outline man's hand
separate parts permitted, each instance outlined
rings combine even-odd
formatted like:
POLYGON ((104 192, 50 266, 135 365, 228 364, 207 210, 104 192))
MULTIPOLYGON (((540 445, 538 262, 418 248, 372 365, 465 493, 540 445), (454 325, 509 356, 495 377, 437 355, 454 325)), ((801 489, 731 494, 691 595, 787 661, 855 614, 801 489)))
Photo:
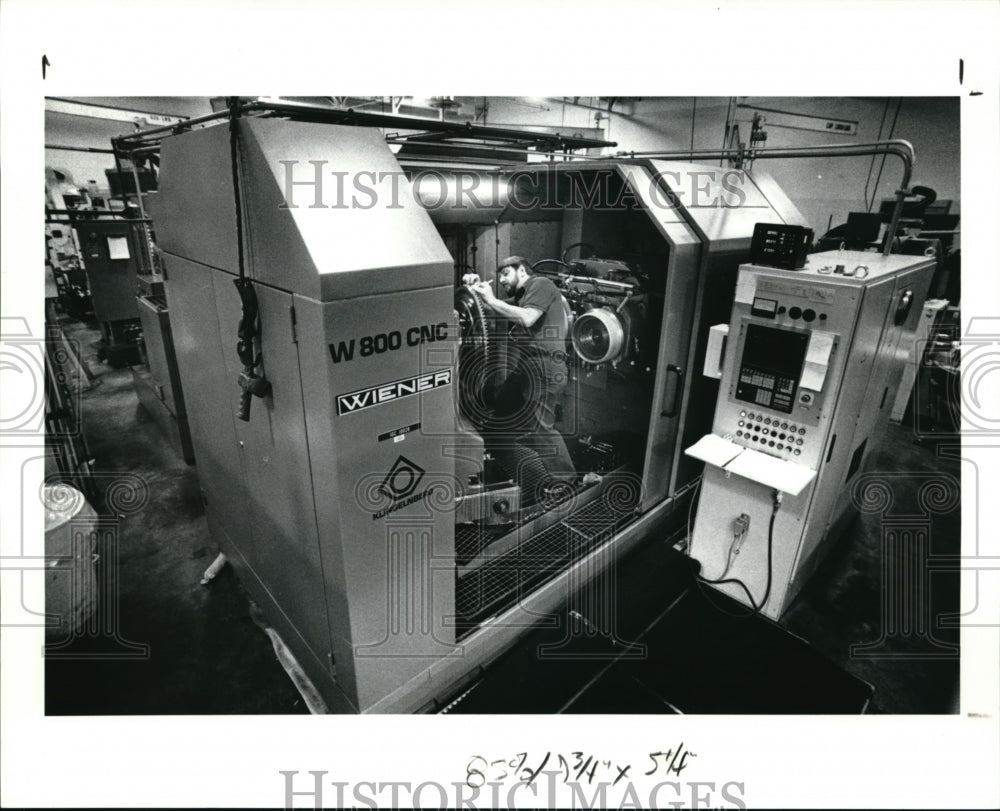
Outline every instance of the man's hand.
POLYGON ((484 281, 480 281, 472 285, 472 290, 482 297, 485 303, 492 306, 493 303, 497 301, 490 283, 484 281))
POLYGON ((481 297, 482 302, 493 312, 501 316, 514 321, 527 328, 531 327, 542 315, 542 310, 535 307, 523 308, 501 299, 496 296, 490 283, 482 281, 470 286, 472 290, 481 297))

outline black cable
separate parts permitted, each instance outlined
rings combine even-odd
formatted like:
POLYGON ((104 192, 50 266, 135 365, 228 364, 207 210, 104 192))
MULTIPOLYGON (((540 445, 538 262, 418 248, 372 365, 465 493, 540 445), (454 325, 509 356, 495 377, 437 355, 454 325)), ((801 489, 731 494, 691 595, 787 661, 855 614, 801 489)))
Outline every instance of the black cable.
POLYGON ((252 281, 246 277, 243 212, 240 178, 239 119, 241 114, 239 97, 228 97, 229 117, 229 132, 237 242, 238 278, 233 280, 241 300, 242 312, 237 331, 236 352, 243 366, 239 381, 241 392, 237 414, 240 420, 248 422, 250 418, 250 405, 253 396, 263 397, 271 393, 271 385, 262 374, 257 374, 255 370, 262 364, 262 347, 258 340, 260 333, 260 322, 259 307, 252 281))
MULTIPOLYGON (((759 613, 759 609, 746 585, 738 579, 729 579, 713 581, 703 577, 700 573, 694 572, 695 578, 695 583, 704 599, 720 611, 731 616, 740 617, 748 617, 759 613), (746 614, 734 614, 713 601, 706 590, 702 588, 702 583, 718 585, 730 583, 738 585, 743 589, 752 608, 751 612, 746 614)), ((690 556, 693 549, 693 531, 691 519, 694 511, 694 507, 699 498, 702 479, 701 476, 695 483, 691 499, 689 503, 687 520, 688 532, 687 554, 690 556)))
POLYGON ((773 554, 773 531, 777 513, 780 508, 780 494, 776 492, 771 518, 769 523, 768 538, 768 568, 767 583, 764 596, 761 602, 761 607, 765 606, 770 595, 772 584, 773 554))
POLYGON ((500 242, 499 237, 499 217, 494 222, 495 262, 496 267, 494 285, 495 291, 499 296, 499 278, 500 274, 499 257, 499 246, 500 242))
POLYGON ((751 607, 750 612, 739 614, 729 611, 711 600, 704 591, 702 593, 713 606, 723 613, 736 617, 747 617, 759 615, 762 605, 758 605, 754 600, 752 594, 744 582, 735 578, 729 578, 718 580, 710 580, 698 575, 699 582, 708 584, 717 585, 733 584, 739 586, 744 592, 751 607))
MULTIPOLYGON (((763 598, 759 604, 755 601, 749 588, 743 581, 737 578, 726 578, 715 580, 706 578, 699 573, 695 573, 696 582, 703 597, 717 609, 731 616, 740 617, 747 617, 760 614, 770 597, 773 575, 773 531, 777 513, 780 508, 781 500, 780 493, 776 490, 768 532, 767 575, 766 587, 763 598), (751 612, 744 614, 734 614, 711 600, 708 595, 701 587, 702 583, 712 585, 737 585, 743 590, 751 607, 751 612)), ((692 546, 691 538, 689 533, 688 548, 692 546)))
POLYGON ((238 259, 238 271, 240 280, 245 279, 245 264, 243 230, 242 208, 239 177, 239 144, 238 119, 240 114, 238 97, 231 97, 228 101, 230 115, 229 124, 230 149, 236 224, 238 259))
POLYGON ((572 265, 559 259, 551 258, 544 258, 538 260, 533 264, 532 269, 533 271, 538 272, 539 265, 553 263, 558 264, 565 268, 572 269, 572 265))

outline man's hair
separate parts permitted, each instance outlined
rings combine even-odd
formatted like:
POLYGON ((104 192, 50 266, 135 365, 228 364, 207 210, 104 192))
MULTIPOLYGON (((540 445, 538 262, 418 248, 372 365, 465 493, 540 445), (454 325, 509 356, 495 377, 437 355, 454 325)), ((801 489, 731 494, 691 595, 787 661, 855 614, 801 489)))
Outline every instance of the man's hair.
POLYGON ((533 272, 533 268, 528 260, 520 256, 510 256, 501 262, 497 271, 498 277, 501 272, 508 267, 510 267, 516 270, 522 266, 530 276, 533 272))

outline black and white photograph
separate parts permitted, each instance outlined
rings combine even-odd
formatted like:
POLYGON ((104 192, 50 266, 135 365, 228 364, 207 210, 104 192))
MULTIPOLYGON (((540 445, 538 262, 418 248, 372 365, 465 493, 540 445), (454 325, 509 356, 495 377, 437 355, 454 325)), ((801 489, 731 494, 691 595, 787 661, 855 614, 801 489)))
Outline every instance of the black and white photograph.
POLYGON ((384 3, 354 11, 301 7, 209 5, 198 29, 114 2, 46 18, 18 1, 4 3, 2 407, 4 806, 328 807, 992 807, 998 802, 999 551, 992 525, 1000 307, 995 241, 1000 145, 996 10, 985 3, 853 6, 862 30, 817 12, 793 27, 788 3, 669 13, 633 3, 616 15, 595 6, 462 16, 384 3), (927 49, 920 13, 956 36, 927 49), (296 36, 263 48, 279 22, 296 36), (533 19, 566 24, 560 37, 533 19))

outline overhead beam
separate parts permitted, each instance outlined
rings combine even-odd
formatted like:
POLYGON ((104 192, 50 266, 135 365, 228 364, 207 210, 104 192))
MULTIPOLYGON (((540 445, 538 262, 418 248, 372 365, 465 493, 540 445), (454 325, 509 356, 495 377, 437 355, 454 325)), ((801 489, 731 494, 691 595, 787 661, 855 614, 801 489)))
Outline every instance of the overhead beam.
POLYGON ((45 112, 58 113, 104 120, 126 122, 143 126, 155 126, 179 124, 187 120, 185 116, 170 115, 118 108, 57 98, 45 98, 45 112))

